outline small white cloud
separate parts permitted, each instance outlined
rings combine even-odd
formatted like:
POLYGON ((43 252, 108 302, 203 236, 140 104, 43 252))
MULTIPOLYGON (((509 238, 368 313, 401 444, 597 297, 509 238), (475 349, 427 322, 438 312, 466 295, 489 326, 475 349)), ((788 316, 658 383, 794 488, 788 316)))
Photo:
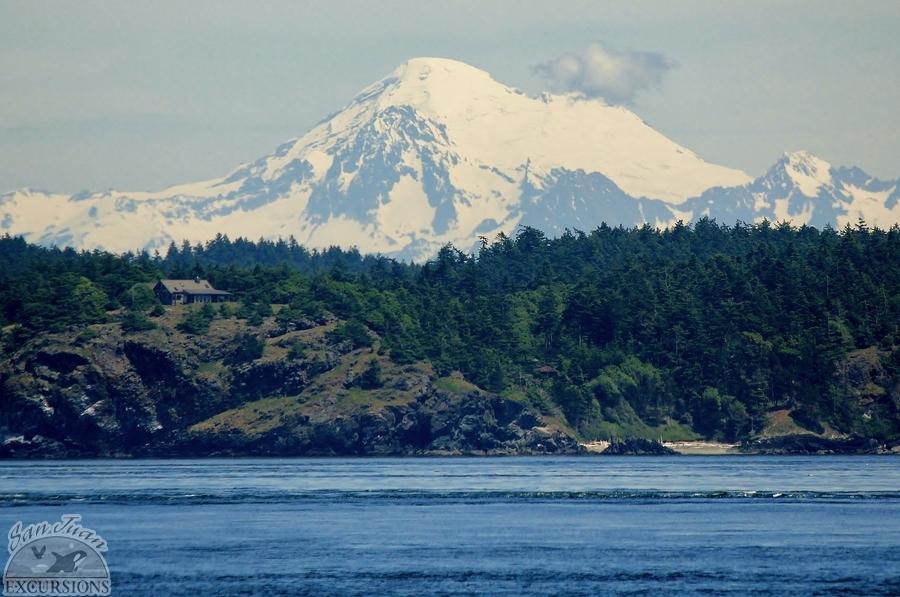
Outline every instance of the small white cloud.
POLYGON ((534 67, 535 72, 547 79, 554 90, 565 92, 578 92, 590 97, 601 97, 611 104, 631 104, 638 93, 659 85, 666 73, 677 65, 674 61, 660 54, 651 52, 622 51, 609 48, 598 42, 592 44, 581 53, 568 53, 534 67))

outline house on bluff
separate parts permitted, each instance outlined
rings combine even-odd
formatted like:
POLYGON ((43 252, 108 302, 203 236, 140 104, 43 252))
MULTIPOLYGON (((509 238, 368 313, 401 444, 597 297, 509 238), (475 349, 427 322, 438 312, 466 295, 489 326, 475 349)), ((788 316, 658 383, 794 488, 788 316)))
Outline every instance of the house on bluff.
POLYGON ((196 278, 188 280, 162 279, 154 286, 154 291, 161 303, 165 305, 199 303, 214 303, 230 301, 232 296, 229 292, 215 289, 207 280, 196 278))

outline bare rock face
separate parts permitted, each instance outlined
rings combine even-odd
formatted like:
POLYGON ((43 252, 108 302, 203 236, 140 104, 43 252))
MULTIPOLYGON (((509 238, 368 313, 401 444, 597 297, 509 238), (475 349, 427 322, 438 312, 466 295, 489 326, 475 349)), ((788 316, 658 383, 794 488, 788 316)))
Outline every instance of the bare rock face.
POLYGON ((194 365, 189 358, 160 346, 133 341, 124 341, 123 350, 131 369, 139 379, 138 393, 144 393, 151 403, 144 403, 153 413, 158 422, 157 431, 176 429, 211 415, 220 407, 233 402, 222 393, 223 386, 219 383, 194 374, 194 365))
POLYGON ((80 350, 50 344, 28 354, 16 362, 6 364, 0 372, 0 426, 3 430, 4 442, 0 454, 35 453, 46 452, 56 456, 72 448, 77 453, 90 454, 90 450, 82 450, 79 446, 90 445, 106 451, 115 441, 114 436, 119 427, 117 417, 117 395, 102 373, 80 350))
POLYGON ((117 338, 102 338, 89 347, 80 347, 57 336, 39 347, 27 346, 0 368, 0 428, 3 434, 0 456, 89 456, 131 454, 167 431, 209 416, 229 401, 217 384, 191 375, 188 365, 176 355, 158 346, 129 340, 120 343, 117 338))
POLYGON ((235 395, 249 399, 275 394, 288 395, 296 394, 306 387, 312 379, 321 373, 335 367, 338 361, 332 354, 323 359, 310 360, 297 362, 287 361, 275 361, 263 363, 252 363, 235 368, 232 377, 232 391, 235 395))

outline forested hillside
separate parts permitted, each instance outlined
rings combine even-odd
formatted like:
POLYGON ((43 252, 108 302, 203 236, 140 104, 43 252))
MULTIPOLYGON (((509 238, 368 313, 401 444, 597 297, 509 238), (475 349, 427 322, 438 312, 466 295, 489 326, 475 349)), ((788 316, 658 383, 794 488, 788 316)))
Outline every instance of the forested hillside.
POLYGON ((411 265, 337 249, 311 253, 291 242, 253 242, 220 237, 204 246, 171 246, 165 255, 116 255, 44 249, 7 236, 0 241, 0 313, 6 359, 27 339, 42 333, 107 321, 119 321, 128 329, 149 329, 163 312, 148 288, 158 277, 207 277, 216 287, 234 292, 241 301, 223 309, 196 309, 179 325, 188 333, 202 335, 212 319, 237 316, 250 324, 272 314, 273 303, 280 323, 334 316, 343 323, 333 332, 355 343, 377 336, 382 355, 399 365, 428 361, 441 376, 458 370, 467 381, 489 391, 519 399, 546 411, 558 408, 582 438, 699 436, 728 440, 750 437, 763 429, 769 412, 787 409, 794 423, 813 432, 831 431, 879 438, 897 438, 900 428, 900 231, 871 229, 862 224, 839 231, 769 224, 722 226, 706 219, 692 226, 679 225, 666 231, 601 227, 589 233, 571 232, 552 240, 533 228, 521 228, 513 238, 486 239, 476 256, 447 247, 425 265, 411 265))

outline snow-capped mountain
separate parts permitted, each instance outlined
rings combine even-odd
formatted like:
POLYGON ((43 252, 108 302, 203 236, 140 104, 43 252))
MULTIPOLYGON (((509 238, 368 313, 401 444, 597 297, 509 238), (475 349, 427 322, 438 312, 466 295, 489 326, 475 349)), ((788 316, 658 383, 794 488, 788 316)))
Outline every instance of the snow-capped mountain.
POLYGON ((736 220, 751 222, 767 219, 771 221, 788 221, 796 225, 805 224, 821 228, 826 225, 839 228, 863 218, 869 225, 887 228, 900 222, 900 180, 882 181, 875 179, 858 168, 833 167, 827 162, 805 151, 799 151, 786 154, 762 176, 747 184, 729 188, 715 187, 686 202, 682 207, 690 211, 694 218, 707 215, 721 222, 732 222, 736 220))
POLYGON ((418 58, 405 63, 302 136, 281 144, 273 153, 239 167, 222 178, 173 187, 157 192, 84 192, 69 196, 24 189, 0 196, 0 231, 23 235, 31 242, 118 251, 161 248, 173 241, 203 242, 220 233, 251 238, 292 236, 309 247, 341 245, 418 260, 429 257, 446 242, 467 250, 480 237, 511 231, 521 224, 536 226, 553 235, 567 228, 591 229, 602 222, 629 225, 648 223, 661 226, 707 214, 723 220, 790 219, 805 223, 836 223, 862 215, 872 223, 898 222, 897 184, 877 182, 858 170, 835 169, 805 153, 790 154, 755 182, 742 172, 709 163, 655 131, 630 110, 577 96, 544 94, 535 98, 493 80, 488 73, 452 59, 418 58))

